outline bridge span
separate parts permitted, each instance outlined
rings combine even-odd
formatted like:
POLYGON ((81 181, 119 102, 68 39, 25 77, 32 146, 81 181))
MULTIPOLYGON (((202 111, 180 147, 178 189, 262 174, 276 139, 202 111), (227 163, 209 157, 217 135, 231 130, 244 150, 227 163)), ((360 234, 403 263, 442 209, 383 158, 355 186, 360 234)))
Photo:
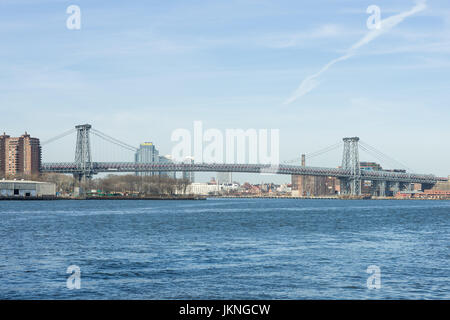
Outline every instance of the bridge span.
MULTIPOLYGON (((47 141, 47 143, 57 140, 73 132, 77 132, 77 136, 74 162, 48 163, 43 163, 40 168, 41 172, 48 172, 72 174, 80 180, 91 177, 99 173, 129 172, 133 173, 140 172, 187 172, 191 171, 206 172, 231 172, 292 175, 321 176, 340 178, 341 194, 361 195, 361 187, 362 181, 373 181, 373 195, 384 196, 388 190, 398 191, 402 189, 409 189, 412 183, 419 183, 429 189, 439 181, 447 181, 447 178, 440 178, 430 174, 420 174, 405 172, 397 172, 382 170, 365 170, 360 166, 359 153, 360 144, 365 151, 372 150, 377 157, 383 154, 369 145, 361 143, 359 137, 349 137, 343 138, 343 148, 342 163, 339 168, 314 167, 282 164, 277 165, 263 164, 239 164, 205 163, 147 163, 125 162, 92 162, 90 139, 91 132, 108 142, 117 145, 130 151, 136 152, 136 148, 101 132, 93 128, 90 124, 78 125, 73 129, 47 141)), ((332 150, 329 147, 315 155, 332 150)))
MULTIPOLYGON (((74 162, 69 163, 43 163, 41 167, 41 172, 50 172, 72 174, 84 174, 88 169, 91 176, 98 173, 131 172, 185 172, 189 171, 206 172, 227 172, 250 173, 260 173, 290 175, 301 175, 324 176, 335 177, 343 179, 348 179, 354 176, 351 169, 300 166, 279 164, 279 166, 263 164, 217 164, 213 163, 191 164, 184 163, 160 164, 153 164, 126 162, 92 162, 87 168, 74 162)), ((433 175, 396 172, 360 170, 360 180, 383 181, 387 181, 403 183, 410 183, 433 184, 439 181, 446 181, 446 178, 440 178, 433 175)))

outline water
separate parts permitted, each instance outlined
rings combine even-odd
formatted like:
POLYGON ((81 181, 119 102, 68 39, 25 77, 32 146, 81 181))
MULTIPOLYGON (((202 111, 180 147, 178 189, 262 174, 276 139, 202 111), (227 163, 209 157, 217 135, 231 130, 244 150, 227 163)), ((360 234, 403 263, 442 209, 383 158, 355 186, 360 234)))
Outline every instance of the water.
POLYGON ((7 299, 450 299, 450 201, 370 201, 267 199, 212 199, 205 201, 94 201, 0 202, 0 299, 7 299), (67 290, 66 281, 69 276, 66 272, 68 265, 78 265, 81 270, 81 289, 67 290), (381 288, 369 290, 365 282, 370 275, 366 272, 368 265, 377 265, 381 270, 381 288))

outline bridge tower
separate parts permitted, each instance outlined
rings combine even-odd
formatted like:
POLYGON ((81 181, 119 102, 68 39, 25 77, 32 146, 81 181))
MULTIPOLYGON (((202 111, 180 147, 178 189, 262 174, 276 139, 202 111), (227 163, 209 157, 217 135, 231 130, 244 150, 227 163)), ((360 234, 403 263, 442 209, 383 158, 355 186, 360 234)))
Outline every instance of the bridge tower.
POLYGON ((92 168, 90 138, 90 130, 92 126, 88 124, 78 125, 74 128, 77 130, 77 136, 75 156, 75 163, 77 166, 79 173, 75 174, 79 181, 83 178, 91 178, 93 173, 92 168))
POLYGON ((343 138, 344 144, 342 163, 342 168, 350 171, 351 176, 349 178, 341 179, 341 193, 348 195, 361 195, 361 173, 359 157, 359 149, 358 145, 359 137, 346 137, 348 138, 343 138))

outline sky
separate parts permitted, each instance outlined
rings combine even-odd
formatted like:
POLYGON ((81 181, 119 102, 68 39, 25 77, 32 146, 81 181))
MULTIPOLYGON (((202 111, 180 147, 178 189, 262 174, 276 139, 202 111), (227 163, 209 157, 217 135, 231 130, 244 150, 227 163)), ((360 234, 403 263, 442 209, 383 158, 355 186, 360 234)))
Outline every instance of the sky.
MULTIPOLYGON (((365 142, 404 164, 416 172, 446 176, 450 174, 450 108, 450 4, 445 0, 416 1, 412 0, 384 1, 337 0, 297 1, 271 0, 143 1, 0 0, 0 130, 14 136, 27 132, 45 141, 82 123, 89 123, 102 132, 133 145, 146 141, 153 141, 164 155, 172 152, 171 132, 182 127, 192 131, 194 121, 202 121, 204 129, 280 129, 280 160, 290 160, 337 143, 347 136, 358 136, 365 142), (365 11, 369 5, 379 5, 383 31, 368 29, 366 22, 370 15, 365 11), (81 30, 68 30, 66 8, 77 4, 81 10, 81 30)), ((43 161, 73 161, 75 136, 70 136, 43 147, 43 161)), ((341 161, 340 150, 310 160, 307 165, 337 167, 341 161)), ((291 178, 280 176, 248 179, 282 182, 291 178)), ((133 161, 132 154, 116 152, 117 159, 133 161)), ((362 152, 360 158, 365 161, 378 160, 362 152)))

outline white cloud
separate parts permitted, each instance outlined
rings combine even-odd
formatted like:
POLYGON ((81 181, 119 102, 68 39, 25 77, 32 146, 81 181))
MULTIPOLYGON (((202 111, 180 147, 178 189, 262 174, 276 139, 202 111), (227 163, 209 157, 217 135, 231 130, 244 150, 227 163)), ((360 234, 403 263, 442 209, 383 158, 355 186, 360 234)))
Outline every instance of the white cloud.
POLYGON ((344 55, 331 61, 327 64, 318 72, 310 76, 303 80, 298 88, 284 104, 289 104, 311 91, 319 85, 317 78, 329 69, 330 67, 339 62, 347 59, 355 55, 357 50, 391 29, 400 23, 406 18, 426 9, 426 0, 418 0, 412 9, 389 17, 385 19, 381 20, 381 27, 378 29, 374 29, 370 31, 360 40, 349 48, 344 55))

